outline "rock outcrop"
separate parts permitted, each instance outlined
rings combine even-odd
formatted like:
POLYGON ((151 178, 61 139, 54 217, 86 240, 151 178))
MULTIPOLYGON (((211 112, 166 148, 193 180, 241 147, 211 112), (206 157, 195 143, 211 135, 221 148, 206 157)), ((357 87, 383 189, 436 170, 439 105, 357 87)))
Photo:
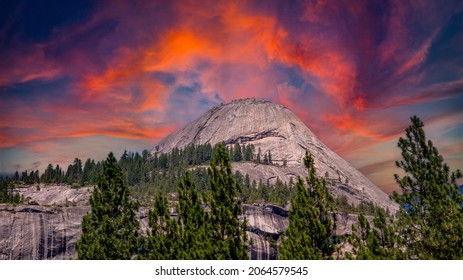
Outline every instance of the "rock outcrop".
MULTIPOLYGON (((91 188, 74 189, 64 186, 42 186, 38 190, 37 186, 19 188, 21 193, 29 193, 38 202, 46 202, 48 206, 38 205, 21 205, 17 206, 5 205, 0 205, 0 259, 73 259, 77 258, 75 244, 80 237, 82 217, 90 210, 86 200, 82 200, 85 196, 76 194, 90 193, 91 188), (64 204, 56 203, 63 200, 62 193, 68 193, 64 204)), ((250 250, 251 259, 277 259, 277 248, 278 240, 288 225, 288 210, 272 205, 243 205, 243 214, 240 219, 246 218, 248 225, 248 236, 252 243, 250 250)), ((350 233, 352 224, 357 221, 357 216, 352 214, 337 214, 337 222, 336 235, 345 235, 350 233)), ((137 215, 139 220, 142 232, 146 232, 148 226, 147 215, 148 209, 142 208, 137 215)))
POLYGON ((84 206, 78 207, 47 207, 32 205, 15 207, 7 206, 0 206, 0 259, 8 259, 12 260, 27 259, 35 260, 38 259, 71 259, 76 257, 75 244, 81 233, 81 219, 90 208, 84 206))
POLYGON ((35 185, 31 185, 17 186, 14 190, 21 195, 39 205, 49 206, 58 205, 66 206, 75 205, 85 205, 87 204, 91 194, 92 188, 88 187, 76 188, 70 188, 69 186, 61 184, 62 185, 48 185, 39 184, 35 185))
POLYGON ((243 174, 247 173, 253 179, 274 180, 278 177, 283 181, 289 181, 290 177, 305 176, 306 172, 302 163, 306 150, 314 156, 318 175, 326 177, 331 186, 332 193, 337 196, 342 195, 346 196, 351 203, 357 204, 362 201, 372 202, 393 212, 398 209, 397 205, 390 200, 387 194, 382 191, 355 168, 330 149, 317 138, 304 123, 287 108, 267 101, 255 99, 245 99, 232 102, 212 109, 194 121, 163 139, 150 153, 169 153, 174 147, 183 148, 191 144, 214 144, 222 142, 228 145, 232 145, 236 143, 245 144, 254 144, 256 154, 260 147, 262 154, 271 152, 274 165, 258 165, 251 163, 234 163, 233 167, 243 174))
POLYGON ((16 206, 0 205, 0 259, 71 259, 76 257, 75 245, 81 233, 81 219, 89 210, 88 201, 92 188, 80 188, 76 189, 61 185, 41 185, 19 186, 14 190, 29 200, 40 205, 22 205, 16 206))

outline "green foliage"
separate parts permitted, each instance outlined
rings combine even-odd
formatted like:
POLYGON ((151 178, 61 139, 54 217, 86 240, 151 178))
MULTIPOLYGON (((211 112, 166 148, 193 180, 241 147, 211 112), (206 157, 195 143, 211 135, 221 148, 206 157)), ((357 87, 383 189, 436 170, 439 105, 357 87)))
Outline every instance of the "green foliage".
POLYGON ((306 179, 307 187, 299 176, 296 186, 297 190, 296 197, 291 201, 292 207, 289 213, 289 224, 282 237, 282 242, 279 251, 280 259, 330 259, 335 250, 332 238, 335 227, 335 218, 333 210, 333 198, 326 187, 326 180, 316 177, 313 157, 306 152, 304 163, 308 171, 308 176, 306 179))
POLYGON ((69 185, 72 185, 74 183, 80 183, 82 176, 82 171, 83 173, 82 166, 82 162, 79 158, 75 158, 72 164, 69 165, 65 175, 66 181, 69 185))
POLYGON ((274 185, 268 184, 264 184, 261 182, 257 185, 253 186, 250 182, 249 176, 246 174, 243 183, 243 178, 241 174, 235 174, 235 179, 243 186, 241 195, 243 202, 250 204, 262 201, 269 204, 273 204, 285 207, 290 200, 294 198, 296 192, 296 188, 288 186, 285 182, 284 184, 278 177, 274 185))
POLYGON ((7 203, 16 204, 23 203, 25 198, 18 193, 12 191, 13 186, 13 182, 5 179, 6 180, 0 180, 0 203, 7 203))
POLYGON ((179 238, 181 251, 176 257, 176 259, 212 259, 213 257, 209 241, 209 233, 214 225, 210 223, 208 216, 205 211, 203 206, 204 202, 203 198, 200 196, 195 185, 192 180, 189 173, 186 173, 183 178, 178 187, 178 192, 179 202, 177 206, 178 218, 178 222, 180 229, 180 236, 179 238))
POLYGON ((178 203, 176 209, 178 214, 177 219, 171 218, 168 209, 168 202, 166 197, 161 194, 156 197, 153 208, 149 212, 148 219, 151 230, 148 232, 148 236, 145 241, 141 258, 150 259, 212 259, 211 248, 209 242, 210 237, 208 233, 211 229, 211 225, 203 207, 203 199, 198 193, 189 173, 186 173, 181 181, 178 185, 178 203))
POLYGON ((256 163, 259 164, 261 163, 261 149, 259 146, 258 151, 257 158, 256 159, 256 163))
POLYGON ((247 224, 245 220, 240 226, 239 220, 239 216, 242 212, 241 203, 238 197, 240 191, 240 187, 234 179, 231 167, 230 158, 225 147, 219 145, 215 153, 214 157, 208 170, 211 179, 210 184, 211 189, 209 195, 206 196, 206 202, 210 209, 208 220, 212 225, 210 234, 211 236, 210 245, 213 251, 210 257, 213 259, 248 259, 247 244, 247 237, 246 232, 247 224))
MULTIPOLYGON (((65 177, 64 173, 59 165, 58 166, 57 164, 55 169, 52 164, 49 164, 46 169, 44 173, 41 177, 40 181, 44 183, 58 183, 63 182, 65 177)), ((37 171, 37 175, 38 177, 38 173, 37 171)))
POLYGON ((239 143, 237 143, 234 145, 233 154, 233 161, 238 162, 242 161, 243 158, 242 153, 241 147, 239 143))
POLYGON ((180 252, 179 231, 178 223, 173 219, 171 218, 168 206, 167 198, 163 194, 159 194, 156 198, 154 202, 153 208, 148 211, 148 220, 150 228, 147 238, 143 238, 142 247, 142 251, 139 256, 142 259, 150 259, 154 260, 165 259, 176 259, 180 252))
POLYGON ((23 172, 22 171, 21 180, 21 181, 25 183, 26 184, 30 184, 39 183, 40 181, 39 172, 38 170, 34 171, 31 171, 29 175, 27 171, 27 170, 23 172))
POLYGON ((373 220, 373 227, 370 226, 370 223, 366 217, 362 214, 360 214, 358 224, 353 226, 352 230, 353 232, 349 239, 349 243, 351 243, 353 248, 352 253, 347 253, 347 258, 350 259, 354 258, 361 260, 381 260, 400 259, 404 258, 404 254, 398 247, 398 237, 396 233, 393 218, 388 215, 384 209, 380 208, 376 208, 373 220))
POLYGON ((244 147, 244 161, 252 161, 254 156, 254 145, 252 144, 246 144, 248 145, 243 145, 244 147))
POLYGON ((422 259, 463 259, 463 196, 460 192, 455 180, 462 177, 460 169, 452 173, 432 142, 427 140, 423 129, 424 123, 415 115, 411 119, 412 124, 406 129, 406 138, 399 138, 398 146, 402 151, 402 160, 396 162, 396 166, 404 171, 404 177, 395 174, 395 178, 401 189, 401 194, 393 193, 392 197, 401 207, 398 216, 398 230, 403 239, 403 244, 408 250, 408 257, 422 259))
POLYGON ((111 152, 103 164, 103 172, 99 179, 90 199, 91 211, 83 217, 82 228, 82 234, 76 245, 79 259, 131 259, 138 251, 137 245, 139 224, 136 218, 136 213, 138 209, 138 204, 131 199, 129 189, 122 177, 122 171, 115 158, 111 152))
POLYGON ((177 219, 171 218, 167 205, 167 200, 164 195, 157 196, 153 209, 149 211, 149 224, 151 228, 146 239, 143 243, 141 258, 152 259, 248 259, 246 228, 246 222, 240 223, 238 218, 242 210, 238 197, 239 191, 239 186, 234 179, 231 172, 230 158, 226 148, 219 144, 216 150, 214 157, 208 170, 210 177, 210 190, 204 198, 200 196, 188 172, 178 184, 178 203, 176 208, 178 213, 177 219), (204 211, 204 203, 209 207, 209 212, 204 211))
POLYGON ((373 202, 369 202, 361 201, 358 205, 350 204, 348 201, 347 197, 343 196, 339 196, 339 197, 334 198, 334 208, 337 212, 341 212, 355 214, 360 214, 373 216, 374 215, 377 208, 377 207, 373 202))
POLYGON ((95 185, 98 179, 98 178, 102 171, 102 163, 100 162, 96 163, 93 159, 88 158, 85 163, 83 169, 80 183, 82 186, 89 185, 95 185))

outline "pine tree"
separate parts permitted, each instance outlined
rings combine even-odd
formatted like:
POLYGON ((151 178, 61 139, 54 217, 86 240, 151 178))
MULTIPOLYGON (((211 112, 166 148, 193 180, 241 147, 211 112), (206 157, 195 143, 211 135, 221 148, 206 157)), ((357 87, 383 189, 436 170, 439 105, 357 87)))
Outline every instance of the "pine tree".
POLYGON ((142 243, 142 251, 139 256, 139 258, 144 259, 159 260, 163 259, 167 260, 172 259, 177 259, 182 249, 180 248, 179 229, 177 222, 171 218, 168 206, 167 198, 163 194, 158 194, 155 199, 153 207, 148 213, 148 221, 150 228, 147 236, 142 243))
POLYGON ((334 200, 326 186, 326 181, 322 178, 316 177, 315 172, 314 161, 312 155, 306 153, 304 163, 308 171, 308 177, 306 178, 307 188, 300 176, 296 185, 297 191, 296 196, 291 202, 291 209, 289 213, 289 224, 282 237, 282 242, 279 251, 280 259, 300 260, 309 259, 330 259, 335 250, 332 238, 335 229, 334 200))
POLYGON ((150 229, 147 236, 142 243, 140 258, 152 259, 248 259, 246 228, 246 222, 240 223, 238 217, 241 213, 242 209, 238 198, 240 187, 234 179, 231 170, 230 158, 226 148, 220 145, 215 148, 215 153, 208 172, 211 178, 210 184, 211 190, 209 194, 201 197, 198 193, 189 173, 185 174, 178 186, 178 202, 177 209, 178 215, 177 219, 171 218, 167 205, 167 198, 162 195, 157 196, 153 209, 149 211, 148 217, 150 229), (209 213, 204 210, 205 204, 210 208, 209 213))
POLYGON ((139 224, 135 214, 138 209, 138 204, 131 199, 129 189, 122 177, 122 171, 111 151, 103 165, 103 173, 100 177, 90 199, 91 211, 83 217, 82 228, 82 234, 76 246, 79 259, 131 259, 138 251, 137 246, 139 224))
POLYGON ((210 166, 208 169, 211 179, 210 184, 211 192, 206 201, 210 209, 208 221, 212 226, 210 233, 210 245, 212 250, 211 259, 248 259, 246 228, 247 225, 245 220, 240 226, 239 220, 239 216, 242 212, 241 203, 238 197, 240 191, 240 187, 233 178, 233 174, 231 168, 230 158, 226 148, 222 145, 218 145, 217 149, 210 166))
POLYGON ((249 188, 251 187, 251 184, 250 177, 246 172, 245 179, 244 187, 249 188))
POLYGON ((252 147, 249 143, 248 145, 245 145, 244 152, 244 160, 247 161, 252 161, 253 157, 253 154, 252 147))
POLYGON ((233 155, 233 161, 238 162, 242 161, 243 157, 242 156, 242 151, 241 147, 239 143, 236 143, 234 146, 233 150, 233 154, 229 154, 232 155, 233 155))
POLYGON ((56 165, 54 173, 55 179, 54 181, 58 183, 62 183, 64 179, 62 178, 64 177, 63 172, 60 166, 58 165, 56 165))
POLYGON ((74 182, 80 182, 80 181, 82 174, 82 162, 79 158, 75 158, 74 160, 73 169, 73 178, 74 182))
POLYGON ((409 257, 421 259, 463 259, 463 196, 459 191, 455 180, 462 177, 461 171, 450 172, 450 169, 431 141, 427 141, 423 127, 423 122, 414 115, 411 119, 412 124, 405 130, 406 138, 399 138, 398 146, 402 151, 402 160, 396 162, 396 166, 406 172, 402 178, 395 173, 395 179, 402 190, 402 194, 393 193, 392 198, 401 206, 398 217, 400 234, 403 238, 404 246, 408 249, 409 257))
POLYGON ((398 237, 396 233, 394 221, 392 217, 389 217, 384 209, 376 207, 373 222, 374 227, 371 227, 370 223, 366 217, 362 214, 360 214, 358 223, 352 227, 352 234, 349 239, 349 243, 352 244, 353 249, 352 253, 347 254, 347 259, 374 260, 380 260, 401 259, 405 257, 402 250, 399 247, 398 237))
POLYGON ((43 175, 42 180, 45 183, 52 183, 54 178, 54 168, 52 164, 48 164, 48 165, 43 175))
POLYGON ((85 162, 82 174, 81 183, 82 186, 87 185, 89 185, 93 183, 92 176, 93 178, 92 173, 95 172, 95 162, 89 158, 85 162))
POLYGON ((211 230, 212 224, 208 223, 207 215, 203 207, 203 198, 198 194, 197 189, 191 178, 190 174, 187 172, 181 181, 178 186, 178 191, 179 203, 177 206, 179 230, 180 251, 175 258, 180 259, 191 259, 195 260, 206 259, 210 259, 212 251, 209 245, 209 233, 211 230))

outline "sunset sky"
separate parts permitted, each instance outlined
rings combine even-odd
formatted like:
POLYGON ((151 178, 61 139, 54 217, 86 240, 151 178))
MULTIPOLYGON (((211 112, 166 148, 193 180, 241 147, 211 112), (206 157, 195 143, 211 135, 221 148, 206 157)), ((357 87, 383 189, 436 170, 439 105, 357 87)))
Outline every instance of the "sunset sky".
POLYGON ((393 162, 401 156, 396 142, 409 124, 409 117, 416 114, 424 121, 427 137, 433 141, 452 169, 463 167, 463 1, 256 1, 7 1, 0 2, 0 173, 37 169, 43 170, 49 162, 66 167, 75 157, 102 160, 112 150, 119 156, 125 149, 135 151, 153 148, 159 140, 220 103, 246 97, 264 98, 286 106, 296 113, 322 141, 361 171, 386 192, 397 189, 392 175, 397 172, 393 162))

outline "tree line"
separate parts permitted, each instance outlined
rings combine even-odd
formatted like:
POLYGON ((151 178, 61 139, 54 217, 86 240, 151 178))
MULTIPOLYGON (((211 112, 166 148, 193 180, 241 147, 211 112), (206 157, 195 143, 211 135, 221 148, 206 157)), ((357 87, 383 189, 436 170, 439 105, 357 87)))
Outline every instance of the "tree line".
MULTIPOLYGON (((184 148, 175 148, 169 153, 156 153, 152 156, 146 149, 141 153, 124 151, 118 162, 122 169, 124 179, 131 189, 132 195, 144 205, 151 202, 152 198, 159 193, 171 193, 176 191, 176 187, 186 172, 190 173, 191 178, 201 193, 208 189, 210 177, 204 164, 209 164, 218 145, 202 144, 200 145, 189 145, 184 148)), ((47 184, 66 184, 76 188, 84 186, 93 186, 97 184, 97 180, 103 171, 103 162, 88 158, 85 162, 76 157, 71 164, 65 169, 58 165, 49 164, 42 175, 38 170, 28 172, 27 170, 20 173, 16 171, 14 175, 1 181, 12 182, 11 189, 15 183, 36 184, 42 183, 47 184)), ((246 203, 251 203, 262 200, 269 203, 284 205, 290 200, 292 194, 281 181, 273 185, 266 182, 250 182, 248 174, 244 177, 238 172, 233 174, 240 184, 246 187, 243 193, 246 203)), ((261 152, 258 148, 256 156, 254 145, 250 144, 234 144, 226 148, 232 162, 243 162, 248 161, 263 164, 272 164, 270 151, 265 153, 264 161, 260 161, 261 152)))

